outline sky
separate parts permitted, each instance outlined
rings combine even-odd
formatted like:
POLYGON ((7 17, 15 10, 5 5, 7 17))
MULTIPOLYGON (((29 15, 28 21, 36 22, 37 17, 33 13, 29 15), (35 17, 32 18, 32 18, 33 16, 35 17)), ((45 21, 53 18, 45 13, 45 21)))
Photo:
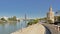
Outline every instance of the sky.
POLYGON ((52 7, 54 12, 57 12, 55 11, 60 10, 60 0, 0 0, 0 17, 3 16, 7 16, 8 17, 12 16, 16 16, 20 18, 24 18, 25 13, 26 14, 28 18, 38 18, 45 17, 47 12, 49 11, 50 4, 52 7))

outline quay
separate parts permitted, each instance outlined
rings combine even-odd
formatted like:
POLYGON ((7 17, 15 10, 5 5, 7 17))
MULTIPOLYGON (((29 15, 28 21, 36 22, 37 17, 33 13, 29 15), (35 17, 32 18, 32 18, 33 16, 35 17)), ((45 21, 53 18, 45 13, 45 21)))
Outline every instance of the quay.
POLYGON ((56 25, 50 24, 43 23, 42 25, 43 25, 49 29, 51 33, 52 34, 60 34, 60 26, 56 25))
POLYGON ((55 25, 51 24, 43 23, 39 23, 32 25, 26 28, 24 28, 21 30, 11 33, 12 34, 60 34, 60 26, 55 25))
POLYGON ((11 33, 12 34, 45 34, 45 30, 46 30, 44 26, 40 24, 36 24, 32 25, 26 28, 24 28, 21 30, 11 33))

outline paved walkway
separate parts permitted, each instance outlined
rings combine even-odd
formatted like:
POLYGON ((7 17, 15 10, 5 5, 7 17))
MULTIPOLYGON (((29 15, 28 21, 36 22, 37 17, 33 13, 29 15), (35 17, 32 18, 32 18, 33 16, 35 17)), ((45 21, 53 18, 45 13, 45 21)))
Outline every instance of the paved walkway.
POLYGON ((45 34, 46 29, 45 28, 43 25, 39 24, 36 24, 32 25, 28 27, 21 30, 17 31, 11 34, 45 34))
POLYGON ((43 23, 44 26, 48 28, 51 32, 51 34, 60 34, 60 30, 59 32, 57 29, 54 28, 56 28, 55 25, 47 24, 43 23))

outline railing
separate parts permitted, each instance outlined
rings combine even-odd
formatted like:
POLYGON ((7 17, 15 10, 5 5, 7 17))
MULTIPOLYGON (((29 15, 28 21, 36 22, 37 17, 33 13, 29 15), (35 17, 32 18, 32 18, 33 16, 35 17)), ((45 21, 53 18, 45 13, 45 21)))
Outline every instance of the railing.
POLYGON ((56 30, 60 31, 60 26, 56 25, 55 26, 55 30, 56 30))

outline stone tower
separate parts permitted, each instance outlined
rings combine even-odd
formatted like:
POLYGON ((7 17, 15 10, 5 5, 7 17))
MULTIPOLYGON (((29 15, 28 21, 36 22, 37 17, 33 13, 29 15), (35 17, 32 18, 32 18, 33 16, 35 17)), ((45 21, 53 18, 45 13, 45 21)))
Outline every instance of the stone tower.
POLYGON ((49 11, 47 14, 47 23, 54 23, 54 12, 52 10, 52 6, 50 6, 49 11))

